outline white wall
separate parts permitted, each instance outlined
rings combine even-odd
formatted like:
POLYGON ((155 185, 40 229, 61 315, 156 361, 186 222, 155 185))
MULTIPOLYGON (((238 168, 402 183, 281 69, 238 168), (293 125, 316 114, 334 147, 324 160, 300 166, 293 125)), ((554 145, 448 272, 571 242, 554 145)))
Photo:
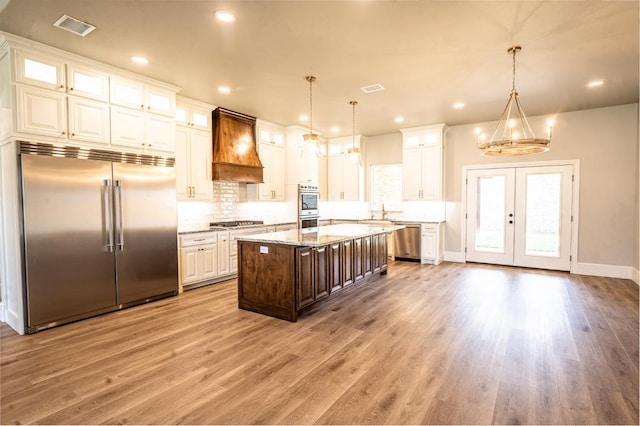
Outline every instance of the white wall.
MULTIPOLYGON (((461 252, 461 202, 465 192, 462 183, 462 167, 471 165, 526 161, 568 160, 579 159, 580 163, 579 224, 578 262, 593 264, 631 266, 636 264, 638 211, 636 198, 638 165, 638 104, 618 106, 559 114, 555 117, 554 130, 550 152, 519 157, 482 157, 476 147, 474 130, 478 125, 490 130, 496 126, 494 122, 449 127, 446 138, 447 147, 445 152, 447 217, 445 232, 445 252, 461 252)), ((547 117, 529 117, 530 122, 535 131, 544 129, 547 117)))

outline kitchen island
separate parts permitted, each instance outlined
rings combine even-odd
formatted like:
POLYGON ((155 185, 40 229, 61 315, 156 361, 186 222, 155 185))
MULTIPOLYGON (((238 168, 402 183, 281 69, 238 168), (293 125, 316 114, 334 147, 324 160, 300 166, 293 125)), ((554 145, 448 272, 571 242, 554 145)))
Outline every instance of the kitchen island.
POLYGON ((295 322, 299 315, 326 301, 346 294, 349 290, 387 273, 387 258, 388 234, 404 227, 399 225, 372 226, 359 224, 343 224, 319 227, 318 232, 302 234, 297 230, 242 236, 238 237, 238 304, 239 308, 295 322))

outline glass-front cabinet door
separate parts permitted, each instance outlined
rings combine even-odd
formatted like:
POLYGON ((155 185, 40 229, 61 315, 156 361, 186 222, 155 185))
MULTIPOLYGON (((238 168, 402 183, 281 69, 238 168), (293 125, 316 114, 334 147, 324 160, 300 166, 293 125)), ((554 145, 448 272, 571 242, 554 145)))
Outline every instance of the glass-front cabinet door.
POLYGON ((22 50, 15 50, 16 76, 16 80, 19 82, 52 90, 65 91, 65 67, 63 62, 40 54, 22 50))
POLYGON ((70 64, 67 67, 67 93, 106 102, 109 100, 109 79, 107 74, 78 65, 70 64))

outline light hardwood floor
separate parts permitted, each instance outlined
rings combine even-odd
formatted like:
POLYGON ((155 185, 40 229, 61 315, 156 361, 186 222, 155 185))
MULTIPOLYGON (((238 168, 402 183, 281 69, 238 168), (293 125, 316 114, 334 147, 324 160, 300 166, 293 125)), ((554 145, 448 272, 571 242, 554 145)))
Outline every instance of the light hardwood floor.
POLYGON ((92 424, 107 423, 148 424, 310 424, 489 424, 638 424, 639 287, 631 281, 515 268, 446 263, 436 266, 392 261, 388 275, 291 323, 237 309, 236 280, 188 291, 180 296, 21 337, 3 324, 0 328, 0 423, 92 424))

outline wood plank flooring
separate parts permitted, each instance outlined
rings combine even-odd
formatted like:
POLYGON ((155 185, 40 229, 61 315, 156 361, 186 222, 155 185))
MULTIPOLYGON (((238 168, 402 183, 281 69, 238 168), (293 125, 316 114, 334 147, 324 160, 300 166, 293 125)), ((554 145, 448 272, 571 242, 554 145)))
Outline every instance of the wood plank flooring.
POLYGON ((388 275, 322 307, 292 323, 237 309, 236 280, 187 291, 180 296, 43 331, 31 336, 19 336, 4 324, 0 328, 0 423, 5 424, 559 424, 638 424, 639 392, 639 288, 633 281, 486 265, 446 263, 436 266, 392 261, 388 275))

